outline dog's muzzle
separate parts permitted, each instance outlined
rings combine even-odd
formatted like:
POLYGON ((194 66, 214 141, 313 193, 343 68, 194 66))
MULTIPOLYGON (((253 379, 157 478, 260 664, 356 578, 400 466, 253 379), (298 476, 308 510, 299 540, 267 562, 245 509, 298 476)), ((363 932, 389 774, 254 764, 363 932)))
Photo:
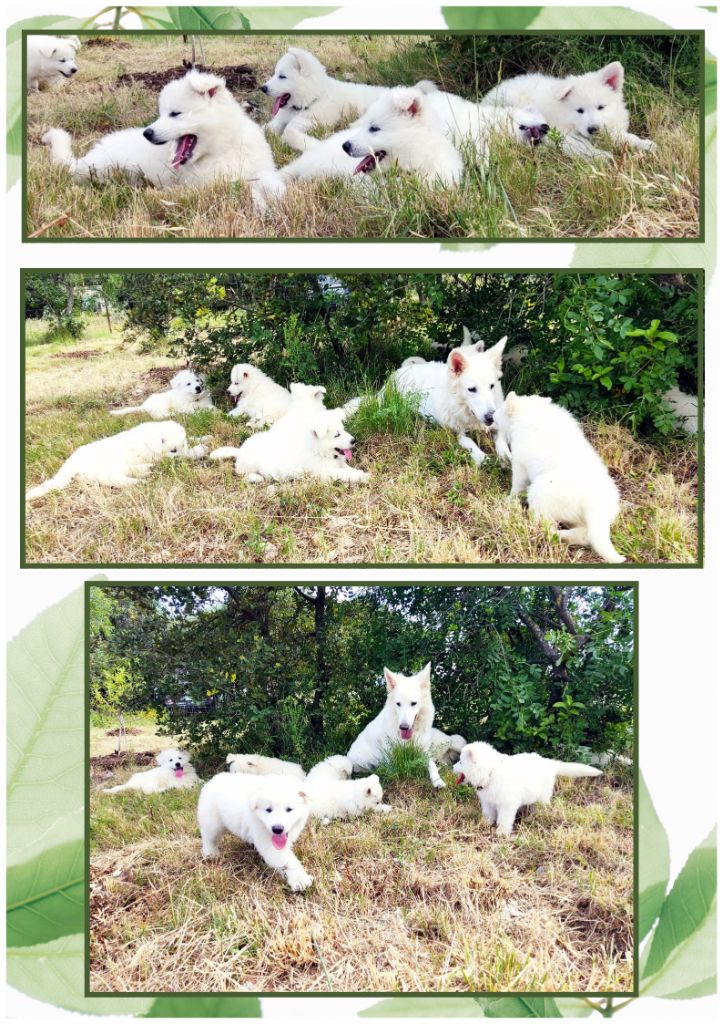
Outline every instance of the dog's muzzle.
POLYGON ((598 126, 589 126, 587 129, 588 135, 592 135, 596 134, 600 130, 598 126))
POLYGON ((149 126, 143 132, 143 137, 148 141, 155 145, 161 145, 165 144, 165 140, 159 140, 155 137, 155 133, 153 128, 149 126))

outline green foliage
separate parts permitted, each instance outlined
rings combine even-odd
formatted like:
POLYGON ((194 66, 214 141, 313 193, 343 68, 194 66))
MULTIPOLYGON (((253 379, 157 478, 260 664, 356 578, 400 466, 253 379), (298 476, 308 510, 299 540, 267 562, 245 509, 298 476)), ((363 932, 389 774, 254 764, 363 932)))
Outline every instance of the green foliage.
POLYGON ((374 396, 364 400, 350 424, 357 439, 360 440, 378 433, 388 434, 396 436, 413 433, 418 423, 419 396, 401 395, 393 383, 389 381, 384 387, 380 397, 374 396))
POLYGON ((419 781, 428 781, 428 755, 414 742, 392 743, 386 748, 383 758, 375 770, 383 787, 393 783, 408 779, 419 781))
POLYGON ((26 316, 31 319, 48 319, 52 326, 44 340, 51 341, 63 338, 78 338, 82 336, 85 320, 82 314, 82 307, 77 295, 78 283, 75 275, 54 272, 40 275, 28 275, 25 292, 25 302, 26 316))

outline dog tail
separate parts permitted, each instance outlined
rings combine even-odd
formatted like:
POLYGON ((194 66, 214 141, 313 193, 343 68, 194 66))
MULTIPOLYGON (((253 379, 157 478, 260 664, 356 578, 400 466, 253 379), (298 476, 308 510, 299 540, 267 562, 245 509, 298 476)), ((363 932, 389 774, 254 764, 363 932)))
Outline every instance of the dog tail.
POLYGON ((217 460, 228 459, 236 459, 241 449, 229 446, 225 446, 215 450, 209 454, 209 458, 217 460))
POLYGON ((123 784, 101 790, 102 793, 113 794, 118 792, 123 791, 129 788, 127 784, 123 784))
POLYGON ((401 368, 407 367, 409 366, 425 364, 426 360, 422 357, 418 356, 411 356, 404 360, 401 365, 401 368))
POLYGON ((611 516, 602 511, 597 506, 587 507, 585 520, 590 545, 593 550, 604 562, 615 563, 621 563, 625 561, 625 557, 614 548, 610 536, 610 530, 611 516))
POLYGON ((109 414, 113 416, 124 416, 143 411, 142 406, 135 407, 126 407, 117 409, 113 409, 109 410, 109 414))
POLYGON ((68 486, 75 474, 63 465, 55 476, 32 488, 26 492, 26 501, 32 501, 42 497, 54 490, 61 490, 68 486))
POLYGON ((43 135, 41 140, 43 144, 49 147, 51 162, 67 167, 74 178, 82 180, 90 178, 90 170, 85 161, 76 159, 73 153, 71 136, 65 130, 54 128, 49 130, 43 135))
POLYGON ((594 777, 602 774, 600 769, 580 763, 570 762, 552 761, 555 767, 556 775, 571 778, 594 777))
POLYGON ((414 87, 420 91, 424 95, 434 92, 439 91, 437 84, 430 80, 421 80, 416 83, 414 87))
POLYGON ((358 396, 349 400, 342 406, 343 416, 344 419, 351 417, 358 411, 364 399, 362 396, 358 396))

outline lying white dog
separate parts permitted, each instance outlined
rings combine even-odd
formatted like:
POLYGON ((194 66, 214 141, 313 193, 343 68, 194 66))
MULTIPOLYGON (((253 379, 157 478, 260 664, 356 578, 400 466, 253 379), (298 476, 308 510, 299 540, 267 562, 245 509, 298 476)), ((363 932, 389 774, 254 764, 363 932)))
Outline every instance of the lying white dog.
POLYGON ((544 758, 534 753, 508 755, 500 753, 487 743, 475 742, 465 747, 454 769, 458 774, 458 784, 465 782, 475 787, 484 818, 493 826, 496 822, 498 834, 510 835, 519 808, 540 802, 549 805, 557 776, 576 778, 600 776, 600 770, 583 764, 562 762, 544 758))
MULTIPOLYGON (((482 341, 469 345, 469 332, 465 329, 463 346, 452 350, 446 362, 426 362, 417 357, 409 359, 393 374, 393 382, 401 395, 421 395, 419 411, 422 416, 457 432, 459 445, 468 451, 475 465, 479 465, 488 457, 468 435, 472 431, 490 431, 494 425, 494 415, 504 401, 501 384, 503 352, 507 341, 506 335, 487 351, 482 341)), ((495 444, 499 457, 504 461, 509 460, 509 452, 501 432, 496 431, 495 444)))
POLYGON ((377 774, 353 780, 307 779, 305 790, 309 796, 312 815, 326 824, 334 819, 359 816, 370 810, 380 813, 387 813, 392 810, 391 806, 383 803, 383 791, 377 774))
POLYGON ((200 781, 187 752, 173 748, 160 752, 155 758, 158 767, 135 773, 123 784, 102 790, 102 792, 112 794, 132 790, 140 791, 145 794, 158 793, 174 788, 194 788, 200 781))
POLYGON ((64 489, 75 479, 116 487, 132 486, 150 474, 153 465, 165 457, 179 456, 197 460, 209 453, 204 445, 189 446, 184 427, 172 421, 164 421, 152 423, 143 423, 123 432, 83 445, 70 455, 53 477, 28 491, 25 498, 30 502, 54 490, 64 489))
POLYGON ((83 158, 75 158, 72 151, 72 141, 67 132, 57 128, 46 132, 42 140, 49 147, 52 162, 66 166, 76 181, 102 181, 121 171, 135 184, 145 181, 161 188, 202 185, 216 180, 251 181, 274 169, 272 153, 261 128, 252 121, 226 88, 224 79, 212 74, 191 70, 182 78, 168 83, 159 94, 159 118, 146 128, 129 128, 104 136, 83 158))
POLYGON ((323 64, 309 51, 291 46, 277 63, 273 74, 261 87, 261 91, 273 99, 272 118, 265 126, 267 130, 282 136, 288 125, 305 133, 311 128, 332 126, 342 119, 359 116, 386 88, 344 81, 329 76, 323 64))
POLYGON ((653 141, 642 139, 628 131, 629 115, 623 95, 624 69, 620 62, 614 61, 599 70, 562 79, 538 73, 520 75, 502 82, 485 95, 483 103, 507 109, 532 104, 541 111, 548 125, 560 131, 563 136, 562 144, 564 152, 590 159, 612 159, 611 154, 594 146, 592 141, 599 132, 606 132, 616 145, 627 144, 640 150, 649 150, 654 147, 653 141))
POLYGON ((309 800, 298 781, 287 777, 270 775, 259 778, 252 775, 221 773, 210 780, 201 790, 198 807, 198 820, 201 834, 203 858, 211 858, 219 856, 218 842, 225 830, 253 845, 267 865, 282 874, 290 888, 296 891, 306 889, 314 880, 304 869, 291 849, 307 822, 310 810, 309 800))
POLYGON ((62 79, 69 79, 77 73, 76 54, 81 45, 80 39, 76 36, 28 35, 27 40, 27 54, 26 59, 27 87, 29 91, 40 91, 41 87, 49 86, 62 79))
POLYGON ((254 754, 239 754, 229 753, 226 759, 229 772, 262 775, 272 774, 289 776, 301 780, 305 779, 306 775, 300 764, 287 761, 272 757, 254 754))
POLYGON ((619 510, 618 490, 602 460, 586 438, 579 424, 568 411, 553 403, 549 397, 519 396, 510 391, 503 406, 495 415, 495 421, 511 452, 512 477, 510 497, 515 497, 526 489, 529 508, 533 515, 554 524, 567 523, 567 528, 557 530, 558 536, 570 544, 591 547, 605 562, 618 563, 625 561, 625 557, 615 550, 610 538, 610 528, 619 510))
POLYGON ((251 364, 237 364, 231 369, 231 382, 227 390, 230 395, 237 399, 237 404, 227 415, 233 418, 242 416, 248 418, 249 426, 258 428, 272 424, 286 413, 291 402, 291 394, 289 390, 276 383, 265 373, 251 364))
POLYGON ((431 732, 430 747, 430 751, 436 761, 451 766, 457 759, 463 748, 467 745, 467 741, 459 734, 448 735, 436 728, 432 728, 431 732))
POLYGON ((110 415, 123 416, 145 411, 153 420, 160 420, 174 414, 189 414, 202 409, 213 409, 214 407, 210 393, 206 390, 204 378, 189 369, 178 371, 170 381, 168 390, 150 395, 141 405, 110 410, 110 415))
POLYGON ((331 755, 312 767, 307 774, 307 779, 311 782, 316 782, 324 780, 337 781, 350 779, 353 771, 353 766, 349 758, 343 755, 331 755))
POLYGON ((296 415, 291 411, 273 424, 267 431, 252 435, 239 448, 223 447, 211 452, 211 459, 235 459, 235 472, 254 484, 266 480, 285 481, 311 477, 324 481, 336 480, 359 483, 368 481, 370 475, 349 465, 352 455, 353 436, 344 429, 344 409, 320 409, 309 415, 296 415))
MULTIPOLYGON (((429 662, 421 671, 410 677, 383 668, 387 689, 387 699, 382 711, 364 728, 350 748, 347 756, 352 762, 355 770, 366 771, 377 767, 390 746, 401 741, 413 740, 424 751, 430 751, 434 714, 434 707, 431 695, 431 665, 429 662)), ((431 756, 428 763, 429 775, 433 785, 438 788, 446 787, 431 756)))

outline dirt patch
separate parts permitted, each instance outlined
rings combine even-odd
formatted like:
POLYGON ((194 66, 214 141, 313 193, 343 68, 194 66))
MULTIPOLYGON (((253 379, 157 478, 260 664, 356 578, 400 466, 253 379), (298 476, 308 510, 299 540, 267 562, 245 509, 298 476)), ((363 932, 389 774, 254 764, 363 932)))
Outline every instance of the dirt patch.
POLYGON ((153 751, 116 753, 91 757, 90 762, 91 778, 95 781, 105 780, 113 775, 119 767, 147 767, 155 764, 156 755, 153 751))
POLYGON ((100 350, 96 349, 91 350, 80 350, 70 351, 54 354, 50 357, 53 359, 88 359, 102 354, 100 350))
POLYGON ((131 735, 141 735, 142 730, 135 728, 124 729, 116 728, 106 732, 106 736, 131 735))
MULTIPOLYGON (((150 89, 158 91, 170 82, 183 77, 192 66, 190 62, 184 60, 182 66, 168 70, 144 72, 127 72, 119 76, 116 80, 118 84, 131 85, 137 82, 150 89)), ((230 65, 214 68, 196 64, 197 70, 210 72, 219 75, 225 79, 227 87, 233 91, 245 93, 257 89, 257 76, 249 65, 230 65)))
POLYGON ((84 47, 93 48, 102 48, 125 49, 131 48, 131 43, 116 37, 96 36, 90 38, 81 40, 84 47))

